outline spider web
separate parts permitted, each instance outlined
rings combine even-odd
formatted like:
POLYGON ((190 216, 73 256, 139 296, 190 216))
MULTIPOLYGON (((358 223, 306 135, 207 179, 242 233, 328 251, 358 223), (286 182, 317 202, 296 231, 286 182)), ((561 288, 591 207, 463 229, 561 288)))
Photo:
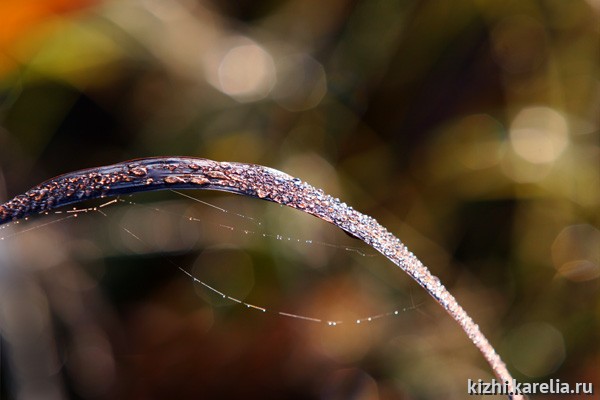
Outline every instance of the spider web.
POLYGON ((221 193, 166 191, 85 202, 76 208, 62 209, 0 226, 0 295, 3 308, 12 312, 0 317, 2 336, 14 349, 6 357, 10 360, 6 382, 17 382, 24 394, 41 392, 47 398, 64 398, 60 375, 56 375, 65 343, 72 343, 69 365, 73 365, 73 354, 83 353, 80 369, 67 371, 79 393, 99 394, 115 374, 114 339, 107 329, 106 319, 115 313, 106 311, 106 307, 113 309, 122 324, 145 308, 141 304, 176 303, 198 315, 211 315, 215 332, 228 332, 232 323, 245 324, 250 333, 256 324, 295 324, 310 335, 322 334, 331 352, 336 353, 342 337, 356 338, 341 346, 351 353, 354 346, 365 349, 362 339, 380 337, 384 320, 413 323, 416 312, 429 316, 422 306, 427 298, 401 270, 393 267, 385 257, 333 226, 303 213, 272 203, 221 193), (40 360, 44 360, 44 379, 40 381, 40 360), (95 377, 104 370, 105 377, 95 377))
MULTIPOLYGON (((166 193, 139 194, 86 203, 82 206, 52 211, 39 216, 9 223, 0 227, 0 242, 13 244, 23 242, 15 247, 35 250, 33 242, 45 235, 60 237, 66 240, 76 239, 69 247, 88 246, 93 242, 93 253, 101 253, 104 258, 155 257, 193 283, 199 296, 215 307, 237 306, 254 311, 331 326, 346 324, 361 324, 399 315, 404 312, 419 309, 421 300, 415 300, 412 289, 408 295, 402 292, 410 283, 379 254, 361 242, 346 235, 336 228, 309 216, 277 205, 226 194, 209 195, 171 190, 166 193), (370 289, 363 296, 380 297, 373 304, 389 308, 389 299, 400 300, 401 306, 384 311, 362 314, 358 310, 349 320, 330 315, 310 315, 287 309, 277 309, 252 300, 252 287, 241 288, 224 280, 236 282, 235 267, 230 268, 230 273, 202 273, 207 265, 192 260, 208 248, 220 251, 233 249, 270 256, 284 282, 281 291, 293 285, 290 280, 314 281, 331 274, 353 271, 359 280, 369 280, 370 289), (307 273, 313 279, 304 279, 297 276, 307 273), (284 268, 293 272, 282 272, 284 268)), ((29 254, 38 254, 37 260, 27 260, 31 264, 48 264, 48 254, 57 250, 43 249, 29 254)), ((220 259, 213 257, 211 265, 220 259)), ((257 284, 251 275, 252 285, 257 284)))

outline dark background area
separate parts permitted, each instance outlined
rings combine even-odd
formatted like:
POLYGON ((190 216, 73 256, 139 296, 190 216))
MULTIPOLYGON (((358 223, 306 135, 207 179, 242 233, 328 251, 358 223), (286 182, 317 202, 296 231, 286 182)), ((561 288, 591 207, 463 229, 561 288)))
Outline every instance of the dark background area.
MULTIPOLYGON (((147 156, 182 155, 266 165, 297 176, 374 217, 394 233, 435 273, 480 325, 518 380, 525 382, 593 382, 600 391, 600 242, 599 81, 599 7, 596 1, 309 1, 11 0, 0 3, 0 201, 4 201, 49 178, 65 172, 147 156)), ((466 379, 491 379, 489 367, 452 321, 419 288, 380 258, 354 256, 335 247, 289 247, 276 240, 250 239, 223 231, 218 225, 231 223, 239 232, 247 221, 194 208, 198 205, 177 195, 133 196, 132 200, 174 213, 145 214, 143 206, 125 205, 109 209, 107 218, 94 213, 11 237, 15 224, 2 231, 1 266, 2 398, 97 398, 158 399, 183 398, 388 399, 466 398, 466 379), (362 327, 331 328, 225 306, 195 286, 175 265, 191 267, 256 304, 306 315, 351 319, 402 307, 412 311, 362 327), (191 212, 217 224, 187 225, 181 221, 191 212), (119 234, 124 226, 143 237, 143 243, 119 234)), ((231 196, 193 193, 200 198, 263 221, 268 233, 356 246, 349 237, 291 211, 231 196)))

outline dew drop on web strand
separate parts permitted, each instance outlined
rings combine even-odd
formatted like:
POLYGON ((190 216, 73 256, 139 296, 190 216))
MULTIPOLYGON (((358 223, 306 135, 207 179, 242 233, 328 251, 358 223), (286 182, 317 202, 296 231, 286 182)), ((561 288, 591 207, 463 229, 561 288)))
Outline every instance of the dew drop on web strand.
MULTIPOLYGON (((389 312, 377 314, 362 318, 357 319, 353 321, 337 320, 333 320, 313 317, 305 315, 292 313, 283 311, 273 310, 244 301, 228 295, 209 285, 194 276, 183 268, 179 267, 177 268, 190 278, 196 284, 198 284, 206 288, 221 297, 246 308, 283 317, 301 320, 308 322, 323 324, 330 327, 334 327, 342 325, 348 325, 352 323, 357 325, 369 323, 386 318, 396 317, 400 315, 400 310, 396 310, 389 312)), ((411 307, 406 307, 402 309, 402 312, 407 312, 416 308, 420 305, 414 305, 411 307)))

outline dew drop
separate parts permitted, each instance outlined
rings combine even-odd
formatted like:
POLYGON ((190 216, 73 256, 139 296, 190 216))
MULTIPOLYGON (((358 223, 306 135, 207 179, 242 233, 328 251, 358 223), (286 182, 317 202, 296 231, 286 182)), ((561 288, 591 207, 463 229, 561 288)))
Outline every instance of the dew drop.
POLYGON ((147 173, 147 169, 144 167, 135 167, 130 170, 130 174, 140 177, 142 177, 146 175, 147 173))

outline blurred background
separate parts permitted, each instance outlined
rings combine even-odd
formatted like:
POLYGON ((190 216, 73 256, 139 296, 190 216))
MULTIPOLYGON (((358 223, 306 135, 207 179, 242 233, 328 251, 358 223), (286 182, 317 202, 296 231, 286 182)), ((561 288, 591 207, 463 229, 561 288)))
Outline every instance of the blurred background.
MULTIPOLYGON (((397 235, 440 278, 481 327, 517 379, 524 382, 592 382, 600 392, 600 168, 599 149, 600 99, 599 68, 600 1, 507 1, 279 0, 249 1, 169 0, 3 0, 0 4, 0 198, 2 202, 51 177, 66 172, 145 156, 184 155, 268 165, 307 181, 372 216, 397 235)), ((1 399, 459 399, 467 397, 466 380, 492 379, 490 368, 456 324, 415 284, 389 262, 327 224, 293 210, 231 195, 187 192, 215 208, 172 193, 135 195, 102 210, 77 216, 51 215, 0 230, 1 399), (179 266, 231 296, 274 310, 345 322, 335 328, 227 304, 178 270, 179 266), (357 326, 352 320, 395 310, 400 314, 357 326)))

